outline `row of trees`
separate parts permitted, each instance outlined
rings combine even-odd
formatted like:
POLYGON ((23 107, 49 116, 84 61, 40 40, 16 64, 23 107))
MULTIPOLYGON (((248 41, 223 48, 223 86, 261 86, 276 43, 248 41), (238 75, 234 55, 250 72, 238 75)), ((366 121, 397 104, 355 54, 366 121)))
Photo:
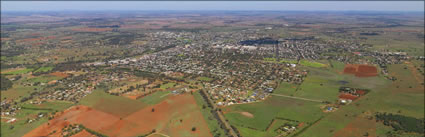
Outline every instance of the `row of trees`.
POLYGON ((6 90, 12 87, 13 84, 12 81, 11 81, 3 75, 0 75, 0 79, 1 77, 0 82, 1 80, 0 86, 0 90, 6 90))
POLYGON ((376 116, 376 121, 382 121, 384 125, 393 127, 394 130, 397 131, 414 132, 422 134, 425 132, 424 125, 425 123, 424 118, 420 119, 415 118, 396 114, 388 113, 378 113, 374 116, 376 116))

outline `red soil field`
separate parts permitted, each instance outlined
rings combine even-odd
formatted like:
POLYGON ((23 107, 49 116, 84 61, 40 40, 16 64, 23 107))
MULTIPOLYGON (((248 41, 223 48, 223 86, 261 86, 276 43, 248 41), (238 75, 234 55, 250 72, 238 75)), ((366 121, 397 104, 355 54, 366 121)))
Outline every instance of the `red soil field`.
POLYGON ((71 136, 72 137, 95 137, 97 136, 93 135, 85 130, 84 130, 82 131, 81 131, 78 133, 71 136))
POLYGON ((75 28, 77 29, 72 29, 73 31, 86 32, 99 32, 110 31, 113 29, 111 28, 75 28))
POLYGON ((65 73, 61 72, 55 72, 48 74, 51 75, 64 78, 68 77, 69 75, 65 73))
POLYGON ((52 133, 56 129, 56 133, 51 136, 57 136, 59 135, 62 128, 70 124, 82 124, 88 128, 94 130, 99 130, 104 127, 115 123, 119 121, 119 117, 90 108, 86 106, 74 106, 64 111, 63 113, 59 112, 55 115, 55 118, 40 126, 35 129, 24 135, 24 137, 45 136, 46 136, 50 133, 52 133))
POLYGON ((361 96, 363 96, 366 92, 362 90, 358 90, 355 92, 361 96))
MULTIPOLYGON (((81 124, 88 128, 111 137, 132 136, 144 135, 150 132, 154 129, 158 132, 163 134, 177 136, 185 136, 189 135, 191 136, 208 137, 212 136, 205 121, 193 96, 189 94, 170 96, 165 100, 158 104, 152 106, 148 106, 130 114, 125 117, 121 117, 107 113, 85 106, 74 106, 62 112, 58 112, 55 116, 55 118, 40 126, 26 134, 25 137, 42 136, 46 136, 56 130, 56 133, 51 136, 59 136, 62 128, 70 124, 81 124), (196 131, 191 131, 192 127, 196 127, 196 131), (155 112, 151 112, 153 108, 155 112)), ((84 135, 85 133, 80 133, 84 135)))
POLYGON ((158 132, 170 135, 178 136, 180 132, 185 131, 190 133, 192 132, 191 136, 202 136, 200 137, 212 136, 209 131, 208 127, 201 113, 198 109, 196 102, 192 96, 188 94, 181 95, 171 96, 165 100, 158 104, 144 108, 130 115, 122 120, 123 122, 113 124, 113 125, 103 128, 101 132, 111 136, 134 136, 151 132, 154 128, 158 132), (177 124, 172 123, 181 121, 173 119, 179 117, 183 117, 185 116, 190 116, 186 118, 182 118, 183 122, 178 124, 180 125, 172 127, 172 126, 177 124), (197 127, 196 133, 191 131, 191 130, 193 126, 197 127), (151 110, 154 109, 154 112, 151 110))
POLYGON ((346 64, 344 69, 344 73, 349 74, 353 74, 358 77, 369 77, 376 76, 378 75, 377 68, 374 66, 365 65, 353 64, 346 64))
POLYGON ((345 93, 341 93, 339 96, 340 99, 347 99, 354 100, 358 98, 358 96, 356 96, 349 94, 345 93))

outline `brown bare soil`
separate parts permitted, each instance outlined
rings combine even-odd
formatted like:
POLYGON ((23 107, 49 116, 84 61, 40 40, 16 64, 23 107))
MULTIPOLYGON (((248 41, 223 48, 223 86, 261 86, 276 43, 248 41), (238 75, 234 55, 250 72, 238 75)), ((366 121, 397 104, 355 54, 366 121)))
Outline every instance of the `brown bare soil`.
POLYGON ((95 137, 97 136, 93 135, 85 130, 84 130, 82 131, 81 131, 78 133, 70 137, 95 137))
POLYGON ((365 65, 359 64, 346 64, 344 69, 344 73, 349 74, 353 74, 358 77, 370 77, 377 76, 378 74, 377 68, 374 66, 365 65))
POLYGON ((88 128, 94 130, 98 130, 106 126, 113 124, 120 119, 119 118, 119 117, 103 112, 99 111, 96 110, 86 106, 74 106, 62 112, 58 112, 55 116, 55 118, 40 126, 35 129, 24 135, 24 137, 45 136, 49 136, 49 133, 53 133, 51 136, 59 136, 61 132, 61 129, 70 124, 82 124, 88 128), (56 130, 56 133, 52 132, 56 130))
POLYGON ((67 73, 59 72, 55 72, 48 74, 51 75, 59 77, 65 78, 69 76, 67 73))
POLYGON ((338 97, 341 99, 347 99, 354 100, 358 98, 358 96, 356 96, 349 94, 345 93, 341 93, 338 97))
POLYGON ((203 118, 201 113, 196 106, 196 103, 192 95, 187 94, 182 95, 170 96, 165 100, 158 104, 144 108, 134 113, 123 119, 124 122, 130 122, 125 124, 121 123, 117 123, 104 128, 100 131, 112 136, 134 136, 151 132, 154 129, 159 132, 164 133, 170 135, 174 135, 179 136, 180 132, 186 130, 189 134, 193 126, 197 126, 197 132, 193 132, 193 136, 211 136, 207 125, 203 118), (175 120, 174 118, 183 117, 186 116, 191 116, 184 119, 182 123, 175 124, 175 122, 180 122, 179 120, 175 120), (152 112, 153 108, 155 110, 152 112), (179 126, 172 126, 177 125, 179 126))
POLYGON ((249 118, 253 118, 254 116, 254 115, 248 112, 240 112, 240 115, 241 113, 244 117, 245 116, 249 118))

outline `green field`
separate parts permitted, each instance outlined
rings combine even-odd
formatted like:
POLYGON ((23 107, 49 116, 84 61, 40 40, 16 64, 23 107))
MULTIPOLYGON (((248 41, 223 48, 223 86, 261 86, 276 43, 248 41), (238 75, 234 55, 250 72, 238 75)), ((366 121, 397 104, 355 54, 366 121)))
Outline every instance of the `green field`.
POLYGON ((55 67, 41 67, 35 71, 33 72, 45 72, 50 71, 55 67))
MULTIPOLYGON (((355 121, 362 112, 369 112, 373 114, 375 112, 384 112, 404 115, 419 118, 423 118, 425 104, 417 102, 424 102, 424 97, 423 86, 420 86, 418 81, 413 77, 415 77, 409 69, 403 69, 408 66, 404 64, 396 64, 394 65, 389 65, 389 72, 391 76, 396 76, 398 80, 394 82, 387 80, 382 77, 364 78, 350 78, 351 80, 348 85, 352 85, 366 88, 368 87, 372 91, 365 96, 361 98, 353 104, 344 107, 328 115, 319 122, 311 127, 300 135, 302 137, 313 137, 330 136, 344 127, 348 124, 355 121), (412 88, 408 87, 412 85, 412 88)), ((386 132, 391 130, 391 128, 383 125, 380 123, 376 123, 376 135, 385 136, 386 132)), ((367 130, 366 128, 361 130, 367 130)))
POLYGON ((144 104, 148 104, 153 105, 160 103, 162 101, 168 97, 166 96, 170 96, 171 92, 169 91, 158 91, 156 92, 151 94, 147 96, 143 97, 137 100, 143 102, 144 104))
MULTIPOLYGON (((20 69, 14 70, 4 73, 1 74, 7 74, 5 75, 9 74, 12 75, 23 74, 33 71, 33 69, 31 68, 27 68, 23 69, 20 69)), ((3 70, 1 71, 5 71, 7 70, 3 70)))
POLYGON ((37 82, 46 83, 53 80, 58 80, 63 78, 61 77, 59 77, 51 75, 39 75, 41 76, 34 77, 27 80, 29 82, 37 82))
POLYGON ((79 103, 81 105, 85 105, 104 112, 112 114, 117 116, 124 117, 145 107, 147 105, 139 101, 120 96, 116 96, 108 94, 101 90, 96 90, 90 94, 83 98, 79 103))
POLYGON ((202 81, 204 81, 209 82, 213 80, 212 78, 206 77, 199 77, 198 79, 202 81))
POLYGON ((171 83, 167 83, 160 86, 161 89, 166 89, 174 87, 176 84, 177 83, 169 82, 171 83))
POLYGON ((10 137, 18 137, 22 136, 33 129, 46 122, 47 122, 47 117, 43 117, 36 121, 31 123, 26 123, 27 118, 32 119, 36 117, 38 113, 52 113, 57 111, 61 111, 73 105, 72 103, 63 101, 54 101, 52 102, 45 102, 40 105, 28 104, 29 103, 23 104, 20 106, 24 108, 18 111, 20 112, 13 118, 17 118, 17 120, 15 123, 11 124, 5 122, 1 124, 1 136, 10 137), (12 129, 9 128, 13 125, 14 128, 12 129))
POLYGON ((264 135, 273 136, 275 133, 269 133, 265 131, 274 118, 278 117, 307 123, 311 123, 319 118, 324 115, 320 109, 321 103, 307 101, 277 96, 273 96, 262 102, 246 104, 228 106, 225 110, 230 112, 225 112, 225 116, 229 121, 230 123, 238 128, 243 136, 249 136, 254 134, 260 135, 264 135), (254 115, 254 117, 250 118, 242 115, 238 112, 248 112, 254 115))
POLYGON ((299 63, 304 66, 311 67, 316 67, 317 68, 324 67, 327 65, 317 62, 316 62, 305 60, 300 60, 300 62, 299 63))

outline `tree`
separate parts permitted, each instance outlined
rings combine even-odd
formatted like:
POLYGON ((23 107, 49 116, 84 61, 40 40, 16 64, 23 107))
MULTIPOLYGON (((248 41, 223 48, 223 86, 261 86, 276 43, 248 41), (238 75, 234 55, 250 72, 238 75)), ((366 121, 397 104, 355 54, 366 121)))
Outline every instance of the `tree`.
POLYGON ((156 111, 154 110, 156 109, 152 108, 152 112, 156 111))
POLYGON ((196 127, 194 127, 193 126, 192 131, 196 131, 196 127))

